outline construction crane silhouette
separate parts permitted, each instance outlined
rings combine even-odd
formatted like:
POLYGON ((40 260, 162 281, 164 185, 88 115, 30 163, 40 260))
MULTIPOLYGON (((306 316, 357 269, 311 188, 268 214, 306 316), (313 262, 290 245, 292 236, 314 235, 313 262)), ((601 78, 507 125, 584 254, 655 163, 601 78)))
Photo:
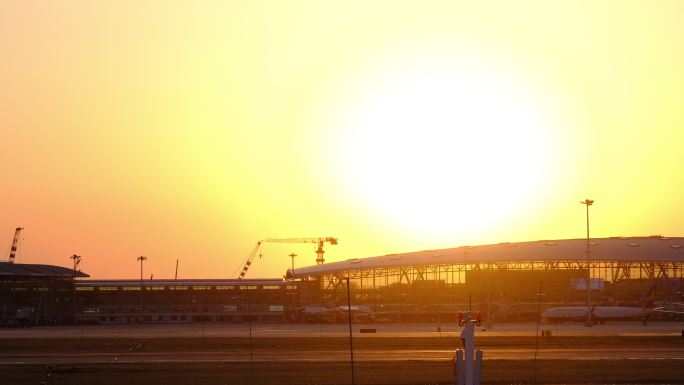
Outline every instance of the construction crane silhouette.
POLYGON ((242 270, 239 275, 238 279, 243 279, 252 263, 253 259, 257 252, 263 242, 264 241, 257 241, 256 245, 255 246, 247 258, 242 270))
POLYGON ((20 235, 23 228, 17 227, 15 230, 15 232, 9 255, 8 262, 10 264, 14 264, 20 240, 20 235))
POLYGON ((318 245, 315 251, 317 255, 316 262, 319 265, 324 263, 324 252, 323 247, 324 243, 328 242, 332 245, 336 245, 338 241, 338 238, 328 237, 322 237, 320 238, 289 238, 279 239, 269 238, 265 240, 265 242, 282 243, 313 243, 318 245))
POLYGON ((316 261, 318 265, 324 263, 324 251, 323 247, 325 243, 330 243, 331 245, 335 245, 339 242, 337 238, 329 237, 320 237, 318 238, 268 238, 262 241, 258 241, 246 260, 242 270, 239 275, 238 279, 243 279, 250 267, 259 249, 264 242, 279 243, 313 243, 317 245, 315 251, 317 256, 316 261))

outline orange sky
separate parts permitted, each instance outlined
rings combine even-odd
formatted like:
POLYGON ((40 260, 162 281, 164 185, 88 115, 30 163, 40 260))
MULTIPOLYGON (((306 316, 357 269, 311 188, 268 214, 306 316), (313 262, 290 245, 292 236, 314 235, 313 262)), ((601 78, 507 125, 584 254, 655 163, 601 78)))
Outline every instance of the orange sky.
MULTIPOLYGON (((138 1, 0 2, 0 180, 0 243, 8 252, 15 226, 25 227, 18 262, 69 265, 72 253, 83 256, 82 269, 94 278, 133 278, 139 275, 138 255, 148 256, 144 275, 170 279, 179 258, 181 278, 233 278, 257 240, 267 237, 339 237, 339 245, 328 248, 327 261, 400 252, 474 244, 584 236, 584 209, 579 200, 592 197, 592 234, 596 236, 641 235, 682 235, 684 140, 684 2, 676 1, 469 2, 465 1, 248 1, 189 2, 179 1, 138 1)), ((265 245, 248 277, 280 277, 290 265, 288 254, 296 252, 298 266, 314 264, 313 245, 265 245)))

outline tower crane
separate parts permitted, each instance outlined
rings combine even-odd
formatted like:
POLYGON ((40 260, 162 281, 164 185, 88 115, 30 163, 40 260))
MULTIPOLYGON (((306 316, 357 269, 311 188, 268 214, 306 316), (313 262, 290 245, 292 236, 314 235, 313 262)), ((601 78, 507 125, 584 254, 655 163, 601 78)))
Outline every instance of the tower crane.
POLYGON ((324 263, 324 252, 323 247, 324 243, 328 242, 332 245, 336 245, 338 241, 338 238, 328 237, 321 237, 319 238, 291 238, 279 239, 269 238, 265 240, 266 242, 283 243, 313 243, 318 245, 315 251, 317 255, 316 262, 319 265, 324 263))
POLYGON ((14 264, 16 256, 16 255, 19 245, 21 231, 24 229, 20 227, 16 227, 14 237, 12 243, 8 260, 8 263, 13 264, 14 264))
POLYGON ((323 247, 326 242, 336 246, 338 240, 337 238, 329 237, 320 237, 318 238, 268 238, 262 241, 258 241, 246 260, 241 272, 240 273, 238 279, 243 279, 250 267, 254 258, 256 255, 260 247, 264 242, 281 243, 312 243, 317 244, 317 248, 315 250, 317 256, 316 260, 317 264, 321 264, 325 261, 323 257, 325 252, 323 247))

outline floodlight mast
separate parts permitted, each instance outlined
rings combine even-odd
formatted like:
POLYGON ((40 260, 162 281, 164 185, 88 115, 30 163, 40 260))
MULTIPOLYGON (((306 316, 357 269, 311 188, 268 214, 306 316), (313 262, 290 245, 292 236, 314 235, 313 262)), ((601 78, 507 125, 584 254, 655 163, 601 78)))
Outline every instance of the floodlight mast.
POLYGON ((147 257, 143 256, 139 256, 136 261, 140 261, 140 301, 141 311, 144 312, 144 292, 143 271, 143 262, 147 260, 147 257))
POLYGON ((82 257, 78 255, 75 254, 69 257, 69 258, 73 260, 73 270, 77 270, 79 264, 80 264, 82 257))
POLYGON ((586 244, 587 266, 587 277, 586 281, 587 291, 587 318, 584 326, 591 327, 592 325, 592 313, 591 306, 592 308, 591 287, 591 262, 590 243, 589 210, 589 206, 593 205, 594 200, 586 199, 584 201, 580 201, 580 203, 586 205, 586 244))
POLYGON ((294 263, 295 257, 299 256, 298 255, 294 253, 290 253, 292 254, 289 254, 289 258, 290 256, 292 260, 292 268, 291 270, 293 275, 294 273, 295 266, 294 263))

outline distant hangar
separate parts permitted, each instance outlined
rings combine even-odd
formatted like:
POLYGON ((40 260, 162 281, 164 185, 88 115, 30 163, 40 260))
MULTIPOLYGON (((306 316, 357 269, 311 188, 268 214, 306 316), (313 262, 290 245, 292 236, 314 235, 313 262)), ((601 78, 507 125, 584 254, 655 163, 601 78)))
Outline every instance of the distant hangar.
POLYGON ((0 262, 0 277, 10 278, 11 277, 24 278, 28 277, 35 278, 60 278, 64 279, 83 278, 89 277, 90 276, 82 272, 59 266, 39 264, 19 264, 3 262, 0 262))

